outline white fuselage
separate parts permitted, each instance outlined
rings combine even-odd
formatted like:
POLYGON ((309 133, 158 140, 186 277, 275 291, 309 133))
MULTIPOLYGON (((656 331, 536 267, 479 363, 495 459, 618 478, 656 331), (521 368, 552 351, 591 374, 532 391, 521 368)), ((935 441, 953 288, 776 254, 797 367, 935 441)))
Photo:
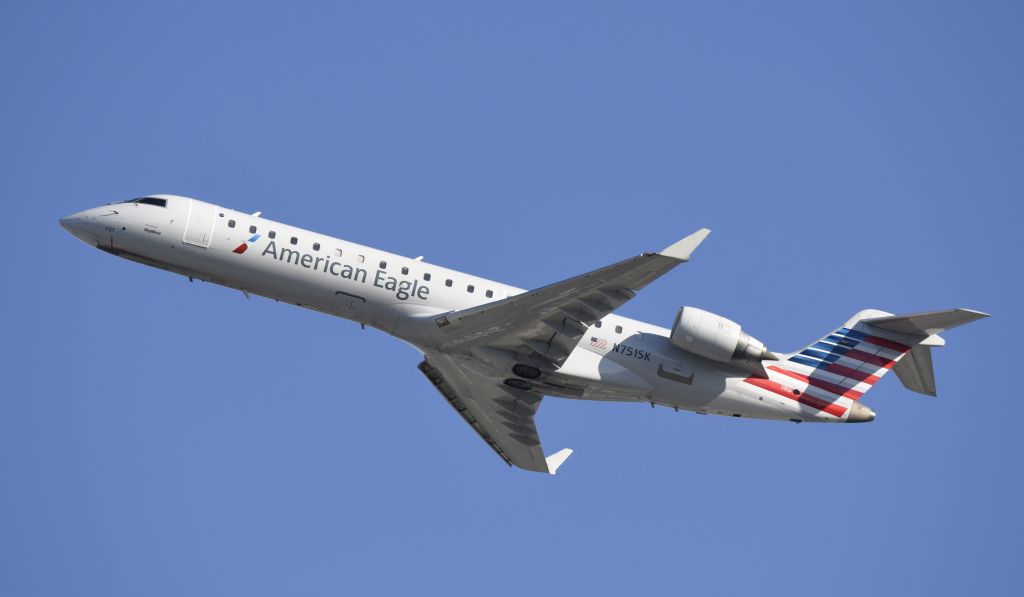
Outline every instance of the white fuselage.
MULTIPOLYGON (((60 220, 62 225, 83 241, 114 254, 152 266, 358 322, 397 337, 425 352, 434 350, 442 335, 434 319, 440 315, 520 294, 523 289, 185 197, 158 195, 167 204, 118 203, 84 211, 60 220)), ((648 402, 702 413, 784 420, 837 422, 845 419, 766 392, 744 382, 748 372, 686 352, 669 342, 670 329, 610 314, 589 330, 561 367, 537 381, 543 394, 586 399, 648 402)), ((497 381, 511 376, 498 361, 468 353, 454 356, 497 381)))

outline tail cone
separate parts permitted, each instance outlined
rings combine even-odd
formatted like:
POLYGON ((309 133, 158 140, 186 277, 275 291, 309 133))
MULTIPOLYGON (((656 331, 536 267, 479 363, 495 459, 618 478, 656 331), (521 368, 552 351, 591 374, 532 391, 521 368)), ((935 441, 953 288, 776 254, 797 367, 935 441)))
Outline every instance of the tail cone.
POLYGON ((850 411, 847 420, 848 423, 854 423, 869 422, 874 420, 876 415, 870 408, 858 402, 855 402, 850 411))

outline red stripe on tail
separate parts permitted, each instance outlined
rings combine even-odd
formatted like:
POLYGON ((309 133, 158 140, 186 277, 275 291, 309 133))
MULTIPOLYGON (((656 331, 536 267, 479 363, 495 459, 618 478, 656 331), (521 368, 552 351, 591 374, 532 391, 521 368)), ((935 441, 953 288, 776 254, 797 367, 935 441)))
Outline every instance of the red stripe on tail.
POLYGON ((807 376, 775 366, 769 366, 768 369, 775 371, 804 382, 811 386, 824 390, 830 393, 856 400, 861 397, 863 393, 852 389, 843 387, 837 384, 816 378, 807 376))
POLYGON ((878 346, 891 349, 901 353, 904 353, 910 350, 910 347, 897 342, 875 336, 867 336, 864 340, 878 346))
POLYGON ((856 370, 837 363, 831 363, 823 370, 836 374, 867 383, 871 386, 881 378, 872 372, 856 370))
POLYGON ((894 363, 894 361, 881 356, 868 353, 856 349, 852 349, 841 356, 846 358, 872 364, 888 369, 892 367, 894 363))

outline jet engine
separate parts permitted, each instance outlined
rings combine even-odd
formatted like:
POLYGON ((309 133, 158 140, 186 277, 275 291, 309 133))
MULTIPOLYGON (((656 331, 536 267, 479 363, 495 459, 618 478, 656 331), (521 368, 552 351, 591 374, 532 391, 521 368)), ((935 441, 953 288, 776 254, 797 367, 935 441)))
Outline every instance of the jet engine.
POLYGON ((740 325, 728 319, 701 309, 685 306, 679 310, 671 331, 670 341, 679 348, 715 361, 728 363, 755 364, 759 370, 760 361, 779 358, 766 349, 763 343, 743 332, 740 325))

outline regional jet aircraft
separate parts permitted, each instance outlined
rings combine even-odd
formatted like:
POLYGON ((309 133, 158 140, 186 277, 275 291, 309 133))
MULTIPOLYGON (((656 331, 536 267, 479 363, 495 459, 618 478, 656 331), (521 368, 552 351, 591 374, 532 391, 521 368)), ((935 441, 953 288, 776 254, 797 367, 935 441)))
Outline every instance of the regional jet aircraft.
POLYGON ((932 396, 936 395, 930 348, 944 345, 940 332, 988 316, 975 310, 957 309, 902 315, 865 309, 809 346, 793 353, 774 353, 727 318, 690 306, 680 308, 670 329, 615 315, 614 311, 654 280, 686 261, 710 232, 703 228, 658 252, 649 252, 533 291, 526 290, 295 227, 190 198, 171 195, 152 195, 82 211, 61 219, 60 224, 79 239, 108 253, 195 279, 210 282, 369 325, 412 344, 423 353, 420 371, 471 427, 507 464, 552 475, 572 452, 566 448, 545 457, 534 419, 543 396, 656 404, 706 414, 799 422, 857 423, 874 420, 875 413, 858 400, 891 369, 909 390, 932 396))

